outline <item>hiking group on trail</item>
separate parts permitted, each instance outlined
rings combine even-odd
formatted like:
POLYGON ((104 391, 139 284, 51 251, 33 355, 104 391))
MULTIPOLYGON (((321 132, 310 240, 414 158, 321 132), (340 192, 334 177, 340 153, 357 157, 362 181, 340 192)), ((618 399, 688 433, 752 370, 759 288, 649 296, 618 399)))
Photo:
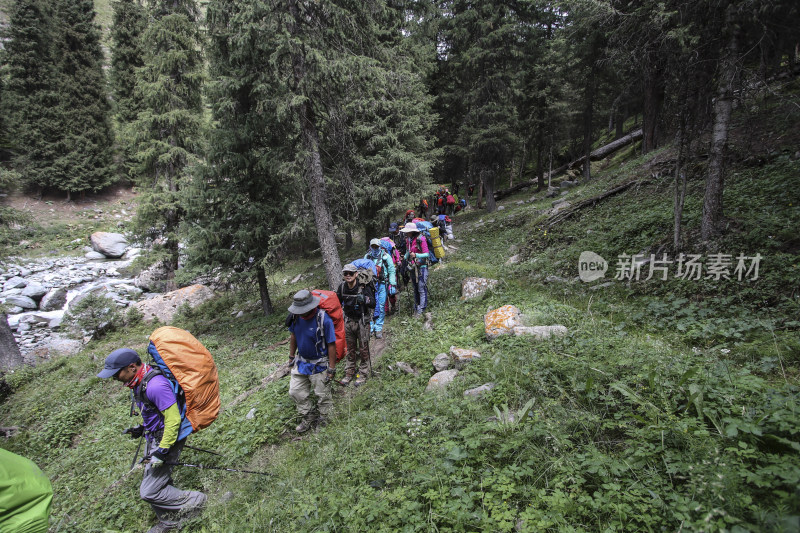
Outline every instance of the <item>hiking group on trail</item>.
MULTIPOLYGON (((446 212, 452 195, 441 196, 438 191, 434 203, 438 208, 429 221, 418 217, 412 209, 406 212, 403 223, 390 223, 387 237, 371 239, 365 255, 342 267, 343 280, 335 291, 303 289, 294 294, 285 323, 289 333, 289 395, 295 403, 299 419, 296 433, 327 425, 333 409, 332 385, 335 381, 337 362, 345 358, 344 376, 338 384, 360 386, 372 375, 370 336, 382 339, 386 315, 397 313, 400 284, 413 287, 413 302, 408 295, 413 317, 421 317, 430 302, 428 283, 430 267, 444 257, 443 238, 452 237, 451 219, 446 212)), ((131 416, 141 416, 143 422, 122 432, 145 443, 143 458, 144 472, 139 492, 141 499, 150 504, 159 521, 147 533, 158 533, 178 529, 184 521, 202 512, 207 500, 205 493, 178 489, 173 484, 171 474, 174 466, 198 466, 178 462, 189 434, 208 426, 218 415, 220 406, 218 373, 211 354, 187 331, 168 326, 153 331, 147 351, 152 356, 153 364, 144 363, 136 350, 121 347, 108 354, 98 378, 112 378, 131 389, 131 416)), ((139 453, 138 446, 131 468, 136 464, 139 453)), ((224 470, 257 473, 247 471, 218 468, 224 470)))

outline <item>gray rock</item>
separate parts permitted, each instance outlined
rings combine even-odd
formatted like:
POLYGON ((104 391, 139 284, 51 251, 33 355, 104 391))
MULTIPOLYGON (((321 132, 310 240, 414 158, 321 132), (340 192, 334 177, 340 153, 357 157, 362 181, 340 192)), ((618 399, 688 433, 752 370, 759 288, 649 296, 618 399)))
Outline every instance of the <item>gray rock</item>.
POLYGON ((600 284, 589 287, 589 289, 594 291, 609 287, 614 285, 614 282, 608 281, 610 282, 605 282, 600 284))
POLYGON ((573 181, 565 180, 560 183, 560 188, 565 189, 574 187, 579 185, 579 181, 573 181))
POLYGON ((32 299, 26 296, 18 295, 12 295, 6 299, 6 304, 20 307, 24 309, 37 309, 37 303, 32 299))
POLYGON ((196 284, 134 304, 135 308, 142 312, 145 321, 151 321, 156 318, 166 324, 170 323, 181 306, 188 305, 191 309, 214 297, 213 291, 207 286, 196 284))
POLYGON ((20 295, 34 299, 38 299, 45 295, 49 289, 40 283, 35 281, 31 281, 23 290, 20 295))
POLYGON ((423 325, 423 330, 428 331, 433 331, 434 327, 433 328, 432 313, 430 312, 426 312, 425 315, 425 321, 423 325))
POLYGON ((29 283, 23 278, 18 276, 14 276, 4 282, 3 287, 3 291, 7 291, 13 289, 19 288, 23 288, 29 283))
POLYGON ((103 260, 107 259, 107 257, 101 253, 96 251, 91 251, 86 253, 84 257, 87 259, 92 260, 103 260))
POLYGON ((481 354, 475 350, 463 349, 451 345, 449 355, 454 362, 457 369, 461 369, 468 363, 481 358, 481 354))
POLYGON ((118 258, 122 257, 125 251, 128 246, 128 242, 122 234, 106 232, 95 232, 90 236, 90 240, 93 250, 100 253, 109 258, 118 258))
POLYGON ((59 335, 53 335, 50 340, 47 347, 47 355, 53 356, 54 355, 61 355, 68 356, 75 355, 80 352, 82 345, 81 341, 64 338, 59 335))
POLYGON ((255 418, 255 416, 256 408, 254 407, 248 412, 245 418, 248 420, 251 420, 255 418))
POLYGON ((141 248, 128 248, 125 252, 122 257, 122 259, 126 260, 130 260, 135 258, 139 256, 141 254, 142 250, 141 248))
POLYGON ((453 381, 458 374, 458 369, 449 369, 438 372, 431 377, 426 388, 426 392, 445 390, 449 384, 453 381))
POLYGON ((556 188, 550 188, 546 194, 546 198, 551 198, 555 197, 559 195, 559 190, 556 188))
POLYGON ((446 353, 439 353, 434 359, 432 363, 434 368, 438 373, 449 368, 451 364, 451 360, 450 356, 446 353))
POLYGON ((564 283, 568 282, 568 280, 564 278, 558 276, 552 275, 550 275, 546 277, 545 282, 548 283, 564 283))
POLYGON ((497 207, 497 211, 500 211, 505 209, 506 207, 503 205, 501 205, 497 207))
POLYGON ((245 314, 244 311, 240 311, 236 314, 235 318, 242 318, 244 315, 245 314))
POLYGON ((554 207, 556 207, 561 204, 566 203, 568 201, 562 198, 554 201, 553 201, 551 205, 554 207))
POLYGON ((303 273, 299 274, 294 278, 291 281, 292 284, 299 282, 302 278, 302 274, 303 273))
POLYGON ((462 293, 461 300, 467 300, 481 296, 490 289, 496 286, 499 282, 498 280, 483 278, 469 277, 462 280, 462 293))
POLYGON ((400 361, 399 361, 395 363, 397 369, 405 373, 414 375, 418 375, 419 371, 414 368, 410 364, 400 361))
POLYGON ((523 326, 518 326, 513 328, 514 334, 517 336, 531 336, 538 340, 544 340, 555 336, 562 337, 568 335, 568 329, 562 325, 554 325, 550 326, 535 326, 531 327, 523 326))
POLYGON ((520 309, 513 305, 507 305, 493 310, 489 310, 484 318, 484 325, 485 333, 491 341, 499 336, 513 333, 513 328, 521 325, 520 315, 521 313, 520 309))
POLYGON ((519 254, 515 254, 506 261, 504 265, 508 266, 520 263, 520 256, 519 254))
POLYGON ((464 391, 464 396, 478 397, 490 391, 496 387, 495 383, 490 382, 475 388, 464 391))
POLYGON ((163 262, 158 262, 147 269, 143 271, 136 277, 134 282, 135 286, 149 292, 156 292, 163 291, 166 286, 167 269, 163 262))

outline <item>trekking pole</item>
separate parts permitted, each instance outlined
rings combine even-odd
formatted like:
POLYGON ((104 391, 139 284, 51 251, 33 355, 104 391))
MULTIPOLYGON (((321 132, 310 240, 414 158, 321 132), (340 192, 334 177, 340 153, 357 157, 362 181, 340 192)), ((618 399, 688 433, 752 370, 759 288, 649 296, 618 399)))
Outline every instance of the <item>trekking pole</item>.
POLYGON ((166 462, 162 464, 173 466, 183 466, 196 468, 200 469, 204 469, 219 470, 238 473, 244 473, 261 475, 270 476, 274 474, 267 472, 262 472, 222 467, 218 467, 199 464, 194 464, 178 462, 166 462))
POLYGON ((187 445, 184 445, 185 448, 187 448, 198 451, 208 453, 213 455, 222 456, 222 454, 217 452, 187 445))
POLYGON ((131 469, 133 469, 136 463, 141 446, 144 437, 143 433, 140 437, 139 442, 136 449, 130 468, 131 469))

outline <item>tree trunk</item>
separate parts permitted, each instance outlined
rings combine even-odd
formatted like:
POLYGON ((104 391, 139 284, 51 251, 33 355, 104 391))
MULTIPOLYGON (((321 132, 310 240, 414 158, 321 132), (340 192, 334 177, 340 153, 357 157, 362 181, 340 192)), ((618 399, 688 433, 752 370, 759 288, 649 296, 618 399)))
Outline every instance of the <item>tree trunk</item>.
POLYGON ((583 130, 584 135, 583 144, 583 155, 584 161, 582 177, 585 183, 591 180, 591 150, 593 138, 593 114, 595 91, 595 67, 593 61, 591 69, 587 82, 585 100, 585 106, 583 120, 583 130))
POLYGON ((486 205, 487 212, 491 213, 495 211, 497 206, 494 194, 494 186, 496 171, 496 169, 491 169, 482 171, 482 181, 483 187, 481 188, 485 191, 486 205))
POLYGON ((23 364, 23 358, 14 338, 13 333, 9 326, 6 313, 0 313, 0 371, 4 372, 15 369, 23 364))
POLYGON ((265 316, 270 316, 274 311, 270 296, 268 289, 268 285, 265 270, 260 264, 256 269, 257 278, 259 287, 261 304, 265 316))
POLYGON ((734 96, 734 84, 736 79, 737 57, 737 33, 733 20, 733 8, 729 7, 726 13, 726 28, 730 33, 719 63, 719 71, 716 97, 713 106, 713 120, 712 135, 703 207, 703 212, 701 226, 701 237, 706 242, 720 233, 723 213, 723 196, 726 149, 734 96))
MULTIPOLYGON (((319 137, 316 121, 311 103, 308 99, 304 99, 297 109, 303 148, 306 156, 304 173, 310 189, 316 229, 329 288, 332 290, 342 282, 341 263, 336 246, 332 216, 328 205, 319 146, 319 137)), ((302 46, 298 45, 292 56, 294 89, 298 96, 304 96, 303 83, 306 73, 304 52, 302 46)), ((289 32, 297 39, 300 26, 304 24, 304 20, 296 1, 290 0, 287 5, 293 21, 289 32)))
POLYGON ((664 85, 663 74, 660 67, 656 65, 650 65, 645 73, 644 80, 643 94, 644 98, 643 121, 643 128, 644 138, 642 146, 642 152, 647 153, 656 148, 658 144, 658 136, 659 130, 658 125, 661 107, 663 102, 665 90, 664 85))
POLYGON ((349 226, 345 232, 345 250, 347 251, 351 250, 353 246, 353 241, 352 230, 349 226))
POLYGON ((482 201, 484 192, 484 188, 482 178, 482 174, 478 177, 480 178, 479 189, 477 200, 477 204, 476 204, 478 209, 482 209, 482 201))

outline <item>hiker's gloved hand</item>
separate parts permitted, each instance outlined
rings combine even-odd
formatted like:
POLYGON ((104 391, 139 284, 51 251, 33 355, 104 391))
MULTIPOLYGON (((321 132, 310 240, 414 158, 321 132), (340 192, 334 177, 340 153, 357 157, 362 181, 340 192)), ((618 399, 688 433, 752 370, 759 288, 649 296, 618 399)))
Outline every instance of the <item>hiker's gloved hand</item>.
POLYGON ((168 448, 159 448, 155 449, 149 457, 149 464, 156 466, 163 464, 166 460, 169 450, 168 448))
POLYGON ((333 380, 335 376, 336 372, 336 368, 331 368, 329 367, 326 371, 326 375, 324 381, 325 385, 326 384, 333 380))
POLYGON ((132 439, 136 439, 140 438, 143 434, 145 429, 143 425, 140 425, 128 428, 123 431, 122 434, 129 434, 132 439))

